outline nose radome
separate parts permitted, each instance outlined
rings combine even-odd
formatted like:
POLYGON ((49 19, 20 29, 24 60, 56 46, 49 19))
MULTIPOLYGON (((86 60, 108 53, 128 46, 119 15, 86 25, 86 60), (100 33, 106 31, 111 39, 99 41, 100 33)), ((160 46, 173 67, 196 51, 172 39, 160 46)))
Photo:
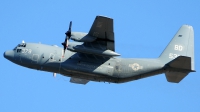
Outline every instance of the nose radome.
POLYGON ((12 60, 14 57, 14 51, 11 50, 9 51, 4 52, 4 57, 9 60, 12 60))

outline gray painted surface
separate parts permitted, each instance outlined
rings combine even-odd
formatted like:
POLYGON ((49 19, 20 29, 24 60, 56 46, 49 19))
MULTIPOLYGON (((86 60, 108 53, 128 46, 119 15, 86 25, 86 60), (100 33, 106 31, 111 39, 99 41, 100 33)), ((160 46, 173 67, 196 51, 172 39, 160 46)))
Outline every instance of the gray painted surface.
POLYGON ((159 58, 153 59, 141 59, 131 58, 127 59, 118 57, 115 57, 119 54, 114 51, 114 44, 113 21, 111 18, 101 16, 97 16, 88 34, 86 33, 73 33, 73 39, 80 42, 84 40, 84 43, 71 42, 68 47, 64 54, 63 48, 55 46, 46 45, 37 43, 22 43, 18 45, 15 49, 8 51, 4 52, 4 57, 13 62, 19 65, 38 70, 61 74, 65 76, 72 77, 70 82, 81 84, 85 84, 89 81, 91 81, 121 83, 139 79, 147 77, 156 75, 162 73, 166 73, 167 81, 177 83, 181 81, 188 73, 194 71, 194 34, 192 26, 186 25, 182 26, 166 48, 163 52, 159 58), (74 51, 71 49, 76 49, 74 51))

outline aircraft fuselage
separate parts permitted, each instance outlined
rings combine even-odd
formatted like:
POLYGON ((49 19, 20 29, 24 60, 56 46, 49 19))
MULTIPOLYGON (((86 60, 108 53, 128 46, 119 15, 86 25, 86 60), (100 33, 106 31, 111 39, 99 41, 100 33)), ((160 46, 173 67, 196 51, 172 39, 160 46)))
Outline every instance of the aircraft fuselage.
POLYGON ((4 52, 4 57, 17 64, 26 67, 43 71, 47 71, 49 72, 63 74, 61 75, 77 78, 90 80, 95 81, 112 82, 116 83, 125 82, 142 78, 165 72, 163 68, 164 64, 158 59, 135 59, 131 58, 127 59, 115 57, 104 57, 96 55, 73 52, 66 50, 64 54, 63 49, 57 46, 52 46, 36 43, 27 43, 24 46, 20 44, 13 50, 4 52))

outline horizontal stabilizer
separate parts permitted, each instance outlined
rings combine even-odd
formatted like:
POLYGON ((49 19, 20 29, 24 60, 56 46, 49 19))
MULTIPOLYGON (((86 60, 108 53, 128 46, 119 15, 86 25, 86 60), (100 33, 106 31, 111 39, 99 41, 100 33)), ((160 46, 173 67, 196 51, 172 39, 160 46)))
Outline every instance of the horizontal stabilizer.
POLYGON ((168 82, 170 82, 179 83, 184 77, 188 75, 189 71, 188 73, 176 72, 166 72, 165 74, 168 82))
POLYGON ((70 81, 71 83, 82 84, 86 84, 90 81, 88 80, 76 78, 71 78, 70 81))
POLYGON ((180 56, 168 63, 168 65, 173 68, 185 69, 190 70, 191 70, 191 58, 189 57, 184 56, 180 56))
POLYGON ((190 73, 188 72, 192 72, 191 67, 191 58, 189 57, 184 56, 180 56, 178 57, 167 64, 168 70, 165 74, 168 82, 171 82, 178 83, 185 77, 190 73))

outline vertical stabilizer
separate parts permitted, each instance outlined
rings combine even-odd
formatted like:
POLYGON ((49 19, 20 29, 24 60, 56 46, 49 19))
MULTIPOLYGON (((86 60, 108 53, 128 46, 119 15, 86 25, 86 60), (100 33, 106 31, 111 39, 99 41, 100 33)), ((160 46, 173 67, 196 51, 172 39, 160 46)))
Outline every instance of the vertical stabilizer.
POLYGON ((178 31, 175 35, 171 41, 162 53, 159 58, 160 58, 162 62, 167 63, 173 60, 179 56, 183 56, 190 57, 191 59, 191 70, 194 70, 194 34, 193 27, 188 25, 183 25, 178 31))

